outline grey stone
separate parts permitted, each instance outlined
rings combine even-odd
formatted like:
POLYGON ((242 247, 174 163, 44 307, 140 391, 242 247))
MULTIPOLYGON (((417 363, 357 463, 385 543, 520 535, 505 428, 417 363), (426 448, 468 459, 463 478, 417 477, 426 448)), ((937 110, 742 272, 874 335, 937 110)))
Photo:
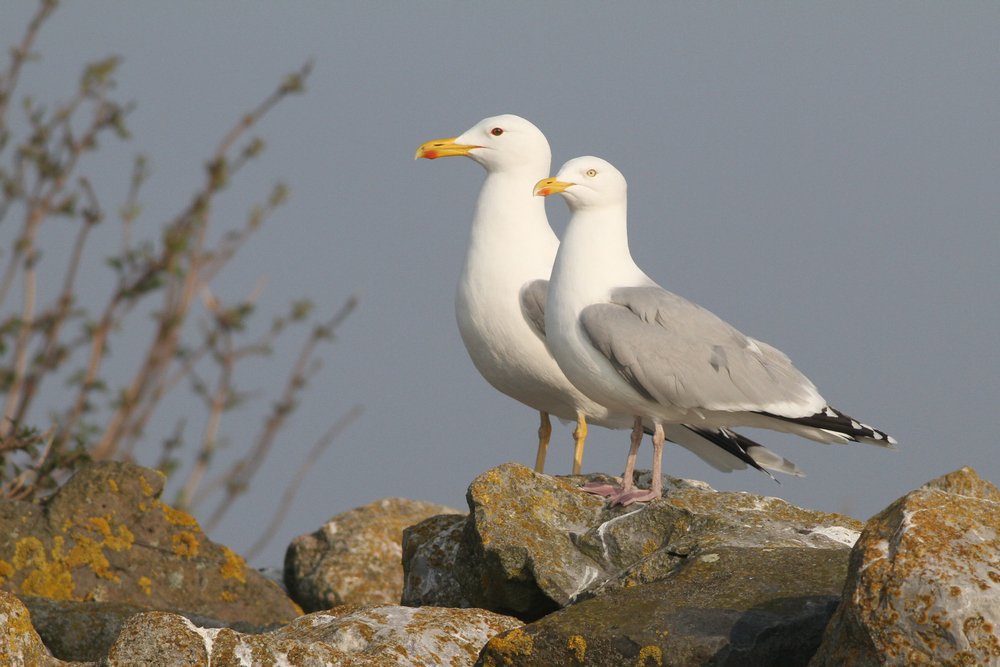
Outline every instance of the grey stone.
POLYGON ((820 643, 823 629, 835 609, 847 566, 847 550, 792 546, 767 548, 749 547, 721 547, 683 558, 667 577, 651 583, 615 590, 568 607, 535 622, 492 639, 482 651, 479 666, 615 665, 684 666, 695 665, 792 667, 806 665, 820 643))
POLYGON ((301 612, 280 588, 246 565, 243 559, 228 548, 209 541, 194 518, 159 501, 165 478, 158 472, 127 463, 105 462, 92 464, 80 470, 50 498, 40 504, 0 499, 0 583, 3 589, 21 595, 74 601, 119 602, 146 609, 176 609, 229 622, 244 622, 260 627, 289 621, 301 612))
MULTIPOLYGON (((443 522, 437 536, 421 534, 414 548, 403 555, 409 572, 419 573, 403 595, 407 601, 450 606, 476 606, 533 620, 564 606, 615 590, 661 580, 688 557, 723 547, 827 549, 849 551, 863 524, 845 516, 801 509, 778 499, 743 493, 718 492, 703 483, 664 477, 664 497, 639 508, 608 508, 602 499, 579 491, 579 484, 605 478, 598 476, 560 478, 537 474, 522 465, 504 464, 481 475, 470 485, 467 495, 470 510, 456 548, 456 523, 443 522)), ((648 483, 648 473, 639 477, 639 483, 648 483)))
POLYGON ((969 468, 963 468, 934 480, 898 500, 870 520, 852 552, 849 575, 843 591, 843 600, 825 633, 824 641, 812 663, 812 667, 896 665, 1000 665, 1000 492, 969 468))
POLYGON ((102 665, 109 667, 143 664, 171 665, 202 664, 225 667, 250 664, 257 665, 283 664, 298 667, 341 665, 360 667, 460 666, 473 664, 482 646, 493 636, 521 625, 520 621, 482 610, 384 606, 366 608, 342 607, 301 617, 281 629, 262 634, 244 634, 228 629, 202 629, 181 616, 155 612, 141 614, 130 618, 102 665))
POLYGON ((53 667, 66 664, 50 655, 38 634, 32 626, 31 617, 27 609, 16 596, 0 589, 0 665, 11 667, 53 667))
POLYGON ((298 536, 288 547, 285 560, 285 582, 292 597, 307 611, 317 611, 345 604, 398 604, 402 595, 403 571, 401 559, 403 529, 432 516, 457 511, 439 504, 396 498, 386 498, 335 516, 314 533, 298 536))

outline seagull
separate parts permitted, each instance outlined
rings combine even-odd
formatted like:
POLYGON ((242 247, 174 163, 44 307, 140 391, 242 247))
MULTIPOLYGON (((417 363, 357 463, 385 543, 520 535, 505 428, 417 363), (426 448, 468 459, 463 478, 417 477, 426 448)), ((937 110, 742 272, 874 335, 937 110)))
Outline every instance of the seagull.
POLYGON ((770 345, 747 336, 706 309, 662 288, 636 265, 629 251, 627 233, 627 182, 621 173, 604 159, 588 156, 568 160, 555 177, 539 180, 533 192, 542 197, 558 193, 565 199, 572 213, 551 273, 545 320, 548 348, 569 380, 586 395, 615 412, 631 414, 634 424, 622 487, 594 490, 610 497, 611 505, 650 501, 661 496, 662 452, 666 429, 678 422, 721 431, 733 426, 757 427, 792 433, 823 443, 865 442, 892 448, 895 439, 832 408, 785 354, 770 345), (632 475, 645 424, 653 428, 653 470, 650 490, 633 490, 632 475))
MULTIPOLYGON (((629 412, 614 412, 581 392, 567 379, 547 347, 545 317, 548 278, 560 243, 547 220, 543 199, 533 196, 534 183, 549 174, 551 154, 547 139, 537 127, 520 116, 507 114, 484 119, 459 136, 430 141, 418 147, 415 158, 467 156, 485 168, 487 175, 478 198, 467 252, 456 293, 456 316, 462 340, 477 370, 495 389, 540 412, 535 471, 542 473, 551 430, 550 415, 576 423, 573 474, 580 474, 588 422, 611 428, 628 428, 633 425, 629 412)), ((727 472, 751 466, 770 475, 769 470, 802 476, 797 466, 759 444, 729 430, 669 424, 664 436, 695 453, 715 468, 727 472)))

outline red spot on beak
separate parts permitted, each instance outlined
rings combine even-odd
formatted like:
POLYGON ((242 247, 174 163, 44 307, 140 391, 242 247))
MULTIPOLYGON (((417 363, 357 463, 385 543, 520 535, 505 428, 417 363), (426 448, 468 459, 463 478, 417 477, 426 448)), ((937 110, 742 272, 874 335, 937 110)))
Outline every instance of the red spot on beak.
POLYGON ((439 157, 438 151, 430 150, 423 153, 422 157, 429 159, 435 159, 439 157))

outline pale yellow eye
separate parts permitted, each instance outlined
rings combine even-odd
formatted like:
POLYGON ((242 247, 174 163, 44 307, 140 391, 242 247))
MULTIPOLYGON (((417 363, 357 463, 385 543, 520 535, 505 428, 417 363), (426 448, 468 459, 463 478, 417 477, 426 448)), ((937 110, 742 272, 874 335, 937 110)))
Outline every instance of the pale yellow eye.
POLYGON ((595 177, 598 173, 596 169, 590 168, 592 169, 589 169, 585 172, 586 176, 591 177, 595 177))

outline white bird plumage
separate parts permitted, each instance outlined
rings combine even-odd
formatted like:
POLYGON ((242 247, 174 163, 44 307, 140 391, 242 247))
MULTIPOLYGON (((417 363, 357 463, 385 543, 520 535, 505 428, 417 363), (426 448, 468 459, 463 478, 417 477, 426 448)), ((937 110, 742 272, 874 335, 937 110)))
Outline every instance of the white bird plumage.
MULTIPOLYGON (((488 172, 477 201, 466 257, 456 291, 456 315, 463 342, 476 368, 494 388, 542 413, 536 467, 540 473, 544 465, 548 414, 577 423, 574 474, 580 470, 587 421, 612 428, 627 428, 633 424, 629 413, 616 413, 582 393, 567 379, 547 348, 543 325, 547 283, 559 245, 545 214, 544 200, 533 195, 533 184, 549 174, 551 155, 548 142, 539 129, 525 119, 509 114, 484 119, 458 137, 428 141, 417 150, 416 157, 468 156, 488 172)), ((704 430, 670 425, 666 437, 689 449, 719 470, 730 471, 750 466, 797 475, 801 473, 795 465, 750 440, 724 429, 704 430)))
POLYGON ((779 350, 745 335, 709 311, 663 289, 636 265, 629 251, 627 229, 627 183, 616 167, 601 159, 588 156, 567 161, 556 177, 540 180, 534 192, 544 196, 560 193, 573 212, 553 267, 546 310, 547 346, 570 381, 586 395, 615 411, 632 415, 636 423, 654 427, 653 489, 633 492, 631 474, 641 434, 635 429, 622 488, 613 490, 613 501, 626 503, 659 497, 663 429, 678 422, 720 429, 743 425, 790 432, 821 442, 861 441, 891 447, 896 441, 881 431, 857 422, 829 406, 813 385, 779 350))

